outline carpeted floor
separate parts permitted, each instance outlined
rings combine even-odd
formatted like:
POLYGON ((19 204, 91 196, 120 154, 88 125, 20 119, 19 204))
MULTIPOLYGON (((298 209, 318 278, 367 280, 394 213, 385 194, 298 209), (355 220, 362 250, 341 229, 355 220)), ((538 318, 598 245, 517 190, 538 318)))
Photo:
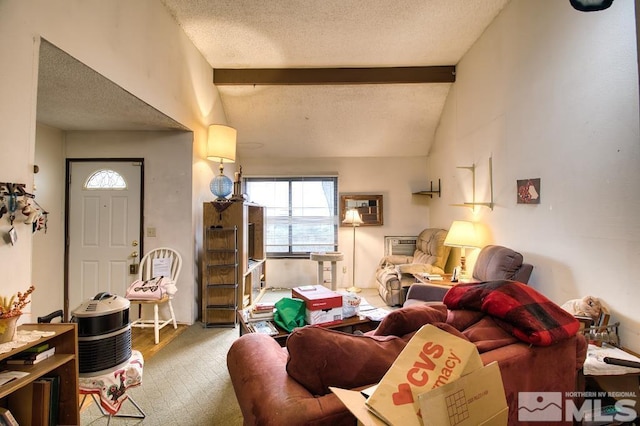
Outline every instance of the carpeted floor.
MULTIPOLYGON (((189 327, 158 353, 145 362, 142 385, 129 390, 131 396, 146 413, 146 419, 112 418, 110 424, 114 426, 137 425, 218 425, 233 426, 242 424, 242 416, 226 369, 226 354, 233 341, 238 338, 238 328, 204 328, 200 322, 189 327)), ((92 404, 81 413, 81 425, 106 425, 109 418, 102 416, 96 404, 92 404)), ((135 409, 129 402, 125 402, 120 414, 135 413, 135 409)))
MULTIPOLYGON (((242 425, 243 419, 230 380, 226 364, 226 355, 231 345, 239 336, 238 328, 204 328, 200 322, 189 327, 161 350, 144 363, 142 385, 128 391, 135 401, 146 412, 146 419, 115 418, 111 419, 110 426, 145 425, 171 425, 200 426, 210 425, 231 426, 242 425)), ((96 404, 92 404, 81 412, 81 425, 106 425, 108 418, 102 415, 96 404)), ((283 297, 290 297, 291 289, 270 289, 255 298, 264 301, 274 302, 283 297)), ((387 308, 375 289, 363 289, 361 295, 373 306, 387 308)), ((119 414, 130 414, 137 412, 129 402, 125 402, 119 414)))

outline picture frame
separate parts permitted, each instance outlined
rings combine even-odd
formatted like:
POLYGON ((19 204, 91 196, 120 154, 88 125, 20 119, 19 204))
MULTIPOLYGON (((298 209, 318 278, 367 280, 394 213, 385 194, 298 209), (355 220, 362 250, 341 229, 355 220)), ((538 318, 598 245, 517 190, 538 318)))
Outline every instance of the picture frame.
POLYGON ((540 204, 541 180, 540 178, 530 178, 528 179, 521 179, 517 180, 517 204, 540 204))
POLYGON ((342 223, 345 218, 346 211, 353 208, 357 209, 363 222, 360 226, 382 226, 384 222, 383 219, 383 196, 379 194, 372 195, 364 194, 340 194, 340 226, 350 226, 352 225, 342 223))

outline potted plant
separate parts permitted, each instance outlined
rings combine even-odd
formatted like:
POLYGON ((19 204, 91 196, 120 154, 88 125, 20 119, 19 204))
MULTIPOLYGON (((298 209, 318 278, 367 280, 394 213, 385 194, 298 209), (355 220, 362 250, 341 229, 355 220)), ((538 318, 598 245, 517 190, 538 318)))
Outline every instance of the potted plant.
POLYGON ((32 284, 25 293, 19 292, 10 297, 0 297, 0 343, 5 343, 13 340, 16 330, 16 325, 19 318, 22 313, 22 309, 31 301, 27 299, 35 289, 35 288, 32 284))

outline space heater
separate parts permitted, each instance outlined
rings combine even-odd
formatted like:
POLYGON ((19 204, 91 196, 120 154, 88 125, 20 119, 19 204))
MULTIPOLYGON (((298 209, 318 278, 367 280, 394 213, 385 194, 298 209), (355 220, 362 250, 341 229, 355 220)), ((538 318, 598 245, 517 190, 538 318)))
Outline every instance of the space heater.
POLYGON ((85 302, 72 312, 72 322, 77 322, 78 334, 79 364, 79 374, 89 376, 99 375, 127 362, 130 358, 132 353, 131 344, 131 328, 129 320, 129 312, 130 302, 125 298, 103 292, 98 294, 92 299, 85 302))

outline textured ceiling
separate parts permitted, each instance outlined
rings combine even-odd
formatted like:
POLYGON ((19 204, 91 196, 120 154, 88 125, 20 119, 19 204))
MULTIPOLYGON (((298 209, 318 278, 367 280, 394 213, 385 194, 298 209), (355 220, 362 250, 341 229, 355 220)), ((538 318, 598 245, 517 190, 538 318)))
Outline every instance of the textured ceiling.
MULTIPOLYGON (((213 68, 257 68, 370 67, 455 65, 509 0, 270 0, 157 0, 163 2, 187 35, 213 68)), ((238 130, 238 150, 240 156, 280 157, 401 156, 427 155, 451 84, 447 83, 411 84, 280 86, 218 86, 228 123, 238 130)), ((78 103, 77 112, 69 104, 65 118, 51 119, 56 102, 55 88, 44 94, 45 84, 61 78, 55 60, 47 60, 46 53, 41 55, 43 77, 38 98, 38 118, 60 128, 86 128, 91 126, 126 125, 122 118, 129 117, 131 126, 144 130, 145 124, 173 129, 180 125, 165 116, 165 124, 157 117, 158 112, 121 89, 101 86, 102 93, 92 93, 92 105, 107 100, 92 119, 80 96, 66 95, 68 104, 78 103), (113 117, 115 97, 126 103, 117 107, 119 117, 113 117)), ((70 85, 83 85, 75 76, 66 75, 62 79, 70 85)), ((74 92, 68 85, 64 92, 74 92)))
POLYGON ((39 56, 37 115, 38 122, 64 130, 125 130, 142 131, 186 129, 185 127, 145 103, 95 71, 46 41, 42 40, 39 56))

